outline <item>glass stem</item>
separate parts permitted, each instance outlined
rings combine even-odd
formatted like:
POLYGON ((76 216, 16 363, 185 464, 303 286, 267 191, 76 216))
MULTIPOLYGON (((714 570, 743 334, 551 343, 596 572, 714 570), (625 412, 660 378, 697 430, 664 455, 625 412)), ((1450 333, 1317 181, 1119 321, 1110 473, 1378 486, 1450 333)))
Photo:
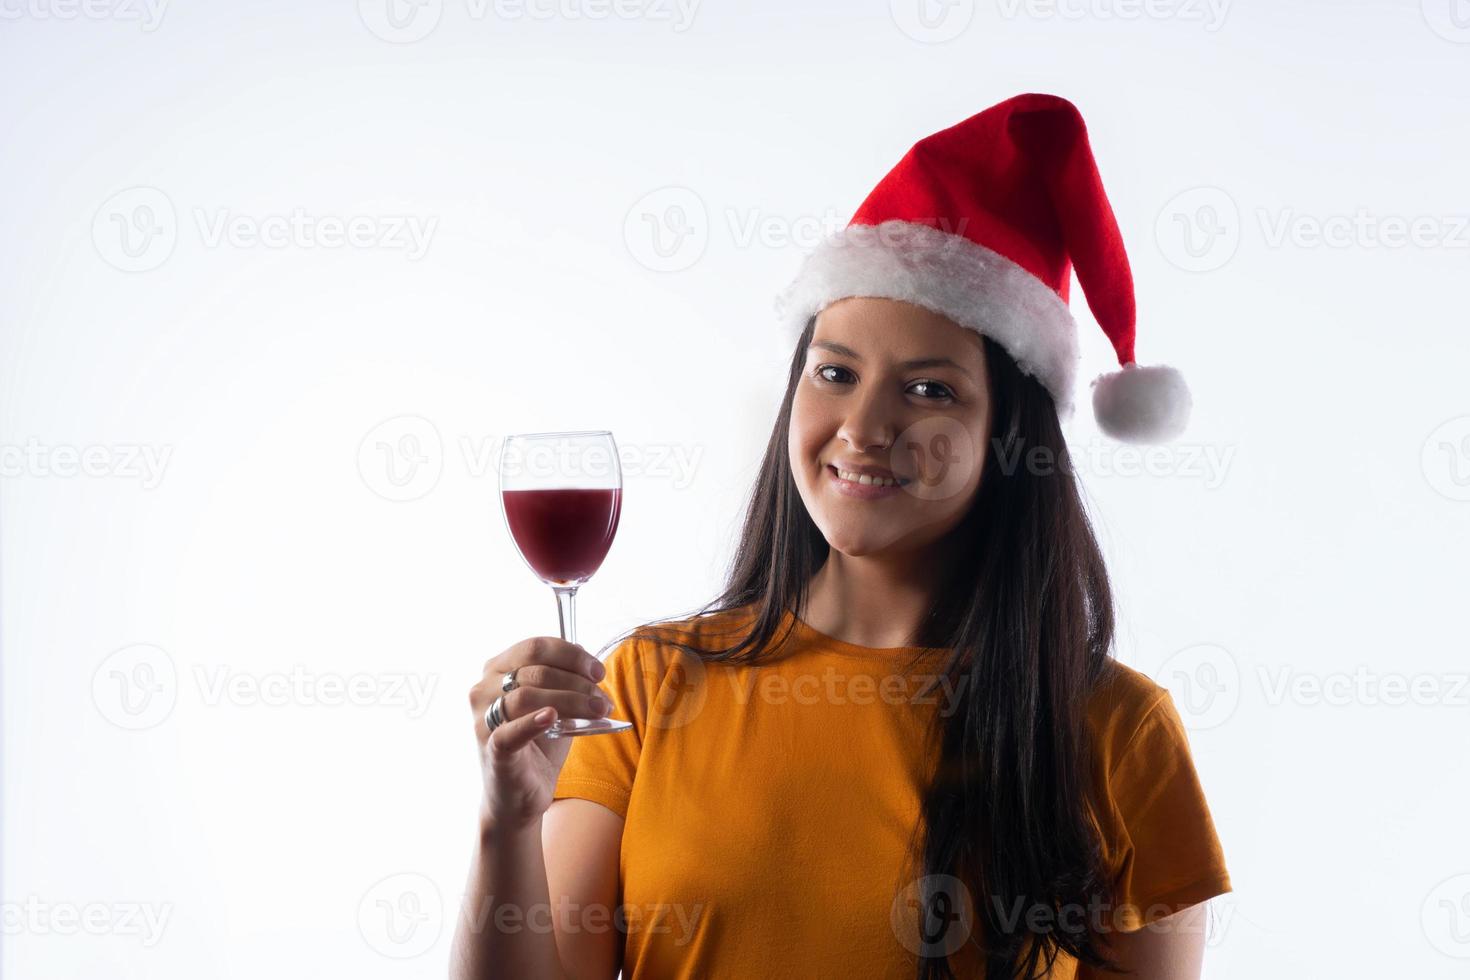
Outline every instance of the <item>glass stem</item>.
POLYGON ((564 641, 573 644, 577 644, 576 635, 575 597, 577 590, 576 586, 568 587, 553 587, 556 596, 561 635, 564 641))

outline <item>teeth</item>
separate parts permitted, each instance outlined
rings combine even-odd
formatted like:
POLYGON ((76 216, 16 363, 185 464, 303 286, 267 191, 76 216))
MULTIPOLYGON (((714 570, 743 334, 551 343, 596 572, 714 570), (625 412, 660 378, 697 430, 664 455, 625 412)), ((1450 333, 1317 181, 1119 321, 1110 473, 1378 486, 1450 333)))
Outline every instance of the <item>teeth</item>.
POLYGON ((866 485, 889 486, 899 486, 899 480, 858 474, 838 469, 837 472, 839 477, 847 481, 866 485))

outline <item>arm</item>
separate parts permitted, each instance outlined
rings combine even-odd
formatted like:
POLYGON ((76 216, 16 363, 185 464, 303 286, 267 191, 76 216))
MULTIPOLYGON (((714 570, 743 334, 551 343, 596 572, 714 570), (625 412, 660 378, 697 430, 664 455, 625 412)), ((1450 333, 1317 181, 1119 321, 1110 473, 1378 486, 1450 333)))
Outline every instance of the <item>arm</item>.
POLYGON ((619 972, 621 934, 612 926, 618 882, 618 858, 623 820, 601 805, 577 799, 556 800, 540 820, 524 827, 498 829, 487 820, 483 826, 453 944, 450 976, 458 980, 496 980, 513 977, 534 980, 612 980, 619 972))
POLYGON ((1187 730, 1169 692, 1148 682, 1136 685, 1135 695, 1149 698, 1140 721, 1119 726, 1103 744, 1108 776, 1102 784, 1098 810, 1103 816, 1111 894, 1110 913, 1104 922, 1093 924, 1103 951, 1133 973, 1084 971, 1078 977, 1147 980, 1198 980, 1203 959, 1209 899, 1232 890, 1222 851, 1190 751, 1187 730))
POLYGON ((542 822, 515 828, 498 828, 487 821, 482 827, 453 941, 450 970, 451 980, 494 980, 499 977, 515 976, 543 980, 566 980, 553 936, 527 929, 527 909, 548 904, 548 886, 542 846, 542 822))
POLYGON ((613 980, 618 977, 622 958, 624 933, 615 928, 613 913, 617 910, 623 818, 601 804, 578 798, 566 798, 554 801, 543 818, 543 835, 549 884, 553 895, 566 896, 569 911, 558 916, 556 942, 568 980, 613 980))
POLYGON ((1155 921, 1141 929, 1126 933, 1115 931, 1099 934, 1106 955, 1118 962, 1121 969, 1134 971, 1126 974, 1095 969, 1084 964, 1079 966, 1075 980, 1115 980, 1126 975, 1131 980, 1199 980, 1205 946, 1206 904, 1200 903, 1155 921))
POLYGON ((556 717, 596 717, 606 712, 606 700, 595 685, 604 668, 586 649, 555 638, 537 637, 522 641, 488 662, 469 695, 484 783, 478 839, 450 954, 449 977, 456 980, 612 980, 618 973, 617 933, 609 928, 617 897, 622 818, 599 804, 577 799, 554 800, 559 774, 570 752, 570 740, 541 737, 556 717), (491 733, 484 714, 499 696, 497 728, 491 733), (516 685, 502 696, 502 679, 514 672, 516 685), (607 912, 599 922, 595 917, 599 909, 607 912))

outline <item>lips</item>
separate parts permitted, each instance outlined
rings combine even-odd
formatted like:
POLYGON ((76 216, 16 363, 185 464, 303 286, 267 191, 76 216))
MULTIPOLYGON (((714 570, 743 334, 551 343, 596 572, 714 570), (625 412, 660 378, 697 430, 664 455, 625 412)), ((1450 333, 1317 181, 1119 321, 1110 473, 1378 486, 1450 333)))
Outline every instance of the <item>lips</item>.
POLYGON ((902 484, 884 484, 849 480, 839 473, 838 468, 828 464, 823 471, 832 482, 835 489, 843 495, 862 500, 873 500, 885 498, 905 492, 902 484))
POLYGON ((843 461, 835 461, 827 465, 828 470, 848 482, 857 483, 864 485, 878 485, 890 483, 902 486, 913 481, 909 478, 896 476, 892 471, 885 468, 870 465, 850 463, 843 461))

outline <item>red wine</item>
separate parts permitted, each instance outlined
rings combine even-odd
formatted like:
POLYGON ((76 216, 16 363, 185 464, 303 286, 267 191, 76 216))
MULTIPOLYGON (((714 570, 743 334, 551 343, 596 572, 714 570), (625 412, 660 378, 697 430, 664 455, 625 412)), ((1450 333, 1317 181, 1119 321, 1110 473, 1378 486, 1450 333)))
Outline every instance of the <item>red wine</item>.
POLYGON ((542 579, 552 584, 578 584, 590 578, 603 562, 614 538, 620 515, 621 489, 534 489, 502 491, 502 497, 509 529, 525 559, 542 579))

